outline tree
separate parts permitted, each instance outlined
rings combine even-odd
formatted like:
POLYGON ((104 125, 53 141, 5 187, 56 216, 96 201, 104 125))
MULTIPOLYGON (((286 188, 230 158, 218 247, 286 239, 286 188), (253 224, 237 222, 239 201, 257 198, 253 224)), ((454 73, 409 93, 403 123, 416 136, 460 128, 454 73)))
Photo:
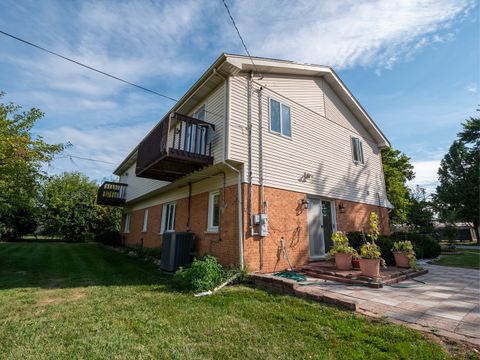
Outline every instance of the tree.
POLYGON ((78 172, 58 174, 45 180, 40 191, 39 201, 41 209, 41 218, 45 233, 51 235, 60 235, 67 241, 81 241, 86 240, 103 231, 114 230, 118 229, 121 214, 118 208, 102 206, 96 204, 96 200, 97 184, 86 176, 78 172))
POLYGON ((413 167, 410 163, 410 158, 398 150, 388 148, 382 150, 382 160, 386 186, 387 197, 394 207, 394 208, 390 213, 390 220, 394 223, 405 223, 407 220, 407 215, 412 201, 410 197, 409 190, 406 184, 408 180, 412 180, 414 177, 413 167))
POLYGON ((407 216, 407 223, 412 226, 416 230, 422 233, 431 233, 433 230, 433 218, 434 214, 433 207, 431 202, 427 200, 425 193, 425 189, 421 188, 417 185, 416 189, 410 191, 410 205, 408 209, 407 216))
MULTIPOLYGON (((35 201, 39 184, 44 175, 40 168, 44 163, 52 160, 53 156, 63 150, 64 144, 47 144, 41 137, 32 135, 32 129, 36 122, 44 116, 40 110, 33 108, 28 111, 21 111, 21 107, 12 103, 5 104, 0 101, 0 237, 14 238, 28 232, 35 228, 35 201)), ((4 96, 4 92, 0 92, 0 100, 4 96)))
POLYGON ((456 221, 468 222, 472 224, 476 232, 477 240, 480 244, 479 228, 480 222, 480 122, 480 118, 471 118, 463 124, 463 130, 458 135, 458 139, 454 141, 449 150, 442 160, 438 171, 439 181, 434 197, 437 209, 441 218, 445 218, 447 214, 456 213, 456 221))

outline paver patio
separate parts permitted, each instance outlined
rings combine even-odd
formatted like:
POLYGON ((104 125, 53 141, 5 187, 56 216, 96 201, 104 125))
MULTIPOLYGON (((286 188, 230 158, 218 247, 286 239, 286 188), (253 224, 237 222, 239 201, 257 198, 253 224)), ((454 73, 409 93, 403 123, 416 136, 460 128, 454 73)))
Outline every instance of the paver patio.
MULTIPOLYGON (((425 265, 430 272, 415 279, 426 283, 420 283, 414 280, 407 280, 398 284, 388 286, 378 289, 369 288, 364 286, 346 285, 308 278, 309 282, 319 281, 319 286, 307 286, 295 285, 292 292, 298 296, 328 300, 327 302, 335 303, 335 299, 348 304, 343 306, 349 308, 348 303, 353 304, 357 312, 374 317, 386 317, 405 324, 417 329, 460 340, 467 341, 480 346, 480 271, 472 269, 460 268, 432 265, 425 265)), ((277 280, 292 284, 290 279, 277 280)))
POLYGON ((389 286, 379 289, 351 286, 330 286, 328 291, 345 295, 355 300, 358 305, 358 311, 369 315, 385 316, 399 321, 417 325, 440 334, 465 340, 480 345, 480 271, 476 270, 431 265, 427 265, 429 273, 416 279, 426 283, 425 285, 409 280, 393 286, 389 286), (406 288, 402 286, 413 286, 406 288))

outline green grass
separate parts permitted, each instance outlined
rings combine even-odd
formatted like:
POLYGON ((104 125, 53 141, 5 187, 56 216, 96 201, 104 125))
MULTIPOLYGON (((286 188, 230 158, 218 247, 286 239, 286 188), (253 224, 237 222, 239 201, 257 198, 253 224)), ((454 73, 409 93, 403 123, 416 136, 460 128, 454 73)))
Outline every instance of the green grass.
POLYGON ((473 250, 465 249, 457 249, 458 254, 454 253, 446 255, 441 255, 439 260, 434 262, 435 265, 439 265, 470 268, 476 269, 480 269, 480 250, 471 249, 473 250))
POLYGON ((170 286, 171 276, 163 275, 151 264, 140 259, 106 249, 95 244, 35 243, 0 243, 0 359, 226 359, 231 358, 254 359, 305 358, 326 359, 442 359, 450 357, 439 345, 426 339, 418 332, 381 321, 365 320, 349 312, 288 296, 277 296, 245 286, 228 287, 211 297, 195 298, 191 294, 179 293, 170 286))

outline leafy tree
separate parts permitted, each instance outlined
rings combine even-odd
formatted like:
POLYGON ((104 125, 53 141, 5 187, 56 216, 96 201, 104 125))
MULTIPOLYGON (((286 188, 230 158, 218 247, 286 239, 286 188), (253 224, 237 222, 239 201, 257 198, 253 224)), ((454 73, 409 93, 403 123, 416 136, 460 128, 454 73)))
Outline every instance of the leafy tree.
POLYGON ((388 200, 393 204, 394 208, 390 213, 390 220, 394 223, 405 223, 407 220, 407 215, 412 201, 410 197, 409 190, 406 184, 408 180, 412 180, 414 177, 413 167, 410 162, 410 158, 398 150, 388 148, 383 150, 382 151, 382 160, 388 200))
POLYGON ((422 233, 431 233, 433 230, 433 219, 434 213, 432 203, 428 201, 425 195, 425 189, 418 187, 410 192, 410 205, 408 209, 407 216, 407 223, 413 227, 418 231, 422 233))
POLYGON ((454 141, 449 150, 442 160, 438 171, 439 177, 439 181, 434 198, 441 218, 445 218, 447 214, 456 213, 456 221, 468 222, 473 224, 479 243, 480 241, 479 233, 480 217, 480 118, 470 118, 463 124, 463 130, 458 135, 458 140, 454 141))
POLYGON ((96 204, 96 200, 97 184, 86 176, 78 172, 72 172, 50 177, 44 183, 40 192, 39 200, 41 208, 41 216, 45 234, 53 235, 60 235, 67 241, 82 241, 92 238, 94 234, 109 230, 117 229, 120 221, 120 212, 117 208, 101 206, 96 204))
MULTIPOLYGON (((21 111, 21 107, 12 103, 5 104, 0 102, 0 237, 14 238, 28 232, 35 228, 35 201, 39 184, 44 175, 41 168, 44 163, 52 160, 53 156, 63 150, 64 145, 60 144, 51 145, 44 142, 41 137, 32 135, 32 129, 36 122, 42 118, 44 114, 40 110, 33 108, 27 111, 21 111)), ((5 94, 0 91, 0 101, 5 94)))

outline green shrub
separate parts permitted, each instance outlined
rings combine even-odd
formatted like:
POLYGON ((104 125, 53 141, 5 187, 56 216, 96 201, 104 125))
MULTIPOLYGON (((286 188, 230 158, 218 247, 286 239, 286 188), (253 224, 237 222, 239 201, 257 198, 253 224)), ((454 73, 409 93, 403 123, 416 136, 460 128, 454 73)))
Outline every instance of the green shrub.
POLYGON ((347 235, 348 241, 351 247, 355 249, 358 252, 360 252, 361 246, 366 243, 361 232, 348 232, 347 235))
POLYGON ((388 236, 382 235, 380 235, 377 241, 377 244, 380 248, 382 258, 383 258, 388 266, 392 266, 395 265, 395 262, 393 253, 391 249, 392 249, 394 243, 393 239, 388 236))
POLYGON ((117 230, 108 230, 100 233, 95 236, 95 241, 99 242, 105 245, 114 246, 120 246, 121 244, 121 235, 119 231, 117 230))
POLYGON ((178 287, 188 290, 199 291, 205 291, 214 289, 217 286, 224 280, 226 275, 224 270, 220 264, 218 263, 216 258, 210 255, 207 255, 202 258, 194 260, 189 268, 182 268, 177 271, 174 276, 174 281, 178 287))
POLYGON ((437 240, 436 240, 431 236, 427 234, 423 234, 415 232, 398 232, 392 235, 397 240, 409 240, 412 242, 417 259, 425 259, 434 258, 440 255, 441 247, 437 240))
MULTIPOLYGON (((441 248, 440 244, 436 241, 429 237, 425 237, 424 239, 415 241, 414 244, 414 249, 416 248, 417 249, 421 248, 422 250, 422 258, 428 259, 437 257, 439 256, 441 252, 441 248)), ((417 250, 414 251, 416 252, 418 257, 420 257, 417 252, 417 250)))

